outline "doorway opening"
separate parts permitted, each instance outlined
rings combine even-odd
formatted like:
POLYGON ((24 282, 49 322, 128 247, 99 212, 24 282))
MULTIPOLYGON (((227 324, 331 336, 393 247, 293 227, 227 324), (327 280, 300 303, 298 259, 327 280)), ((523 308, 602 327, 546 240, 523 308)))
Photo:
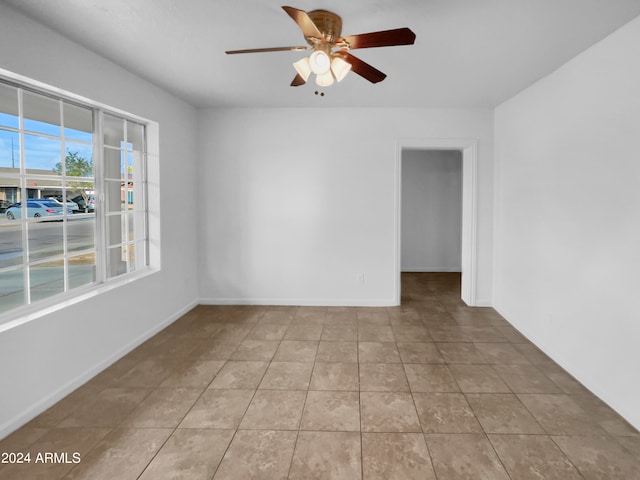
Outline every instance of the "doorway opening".
MULTIPOLYGON (((424 255, 429 251, 433 252, 443 248, 441 240, 425 245, 413 245, 403 237, 403 175, 415 175, 420 174, 414 169, 416 157, 426 163, 428 155, 433 158, 440 157, 442 166, 442 159, 459 157, 460 161, 461 178, 459 178, 461 194, 457 205, 451 205, 442 209, 438 212, 429 212, 425 215, 442 215, 445 211, 454 212, 458 208, 458 231, 455 225, 448 226, 451 231, 447 233, 448 241, 457 243, 446 250, 446 262, 439 266, 434 263, 414 267, 414 272, 422 267, 426 271, 434 271, 440 268, 450 271, 460 270, 460 296, 467 305, 476 307, 476 185, 477 141, 473 139, 413 139, 399 141, 397 157, 396 206, 396 304, 401 305, 401 272, 408 267, 408 256, 424 255), (403 260, 403 247, 410 250, 403 260)), ((422 192, 426 197, 437 192, 422 192)), ((441 187, 434 184, 432 188, 437 190, 441 187)), ((454 169, 449 169, 451 174, 455 174, 454 169)), ((411 215, 420 215, 414 211, 411 215)), ((412 185, 406 188, 413 189, 412 185)))

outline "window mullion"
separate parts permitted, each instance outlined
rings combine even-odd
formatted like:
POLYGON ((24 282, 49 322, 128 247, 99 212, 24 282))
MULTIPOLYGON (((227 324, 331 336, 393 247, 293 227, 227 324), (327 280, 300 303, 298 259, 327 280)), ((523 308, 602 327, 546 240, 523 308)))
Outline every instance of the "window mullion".
POLYGON ((108 244, 106 240, 106 213, 104 193, 104 154, 103 109, 94 111, 95 124, 94 159, 94 195, 95 205, 94 214, 95 218, 96 278, 97 283, 103 283, 107 280, 108 264, 108 244))

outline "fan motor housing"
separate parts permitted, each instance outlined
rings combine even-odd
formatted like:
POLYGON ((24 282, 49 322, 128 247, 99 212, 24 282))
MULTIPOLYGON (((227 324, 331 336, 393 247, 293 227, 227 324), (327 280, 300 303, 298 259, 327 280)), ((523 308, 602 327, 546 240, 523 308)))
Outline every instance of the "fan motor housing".
POLYGON ((340 37, 342 28, 342 20, 340 16, 332 12, 324 10, 314 10, 307 13, 309 17, 320 31, 324 34, 327 40, 332 42, 336 38, 340 37))

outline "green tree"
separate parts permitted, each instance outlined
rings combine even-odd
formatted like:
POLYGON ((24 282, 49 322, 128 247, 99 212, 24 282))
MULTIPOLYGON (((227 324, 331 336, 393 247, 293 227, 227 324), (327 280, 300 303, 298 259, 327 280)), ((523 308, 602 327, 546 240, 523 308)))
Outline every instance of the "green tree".
MULTIPOLYGON (((67 176, 88 177, 93 177, 93 162, 92 158, 88 159, 80 156, 78 152, 73 152, 67 151, 65 159, 65 172, 67 176)), ((53 169, 56 174, 62 174, 62 162, 58 162, 53 169)))

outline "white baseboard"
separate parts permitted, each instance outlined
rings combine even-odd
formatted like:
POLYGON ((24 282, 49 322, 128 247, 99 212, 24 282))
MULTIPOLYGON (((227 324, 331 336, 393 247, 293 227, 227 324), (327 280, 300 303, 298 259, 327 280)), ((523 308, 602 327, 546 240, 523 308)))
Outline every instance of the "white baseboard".
POLYGON ((392 299, 304 299, 296 298, 292 299, 288 298, 200 298, 199 303, 203 305, 253 305, 276 306, 334 306, 347 307, 351 306, 356 307, 387 307, 396 305, 392 299))
POLYGON ((68 382, 36 403, 29 406, 21 413, 12 419, 0 426, 0 439, 4 438, 31 420, 39 415, 79 387, 104 370, 131 351, 181 317, 197 305, 198 301, 194 301, 165 319, 164 321, 156 325, 100 363, 88 369, 84 373, 68 382))

